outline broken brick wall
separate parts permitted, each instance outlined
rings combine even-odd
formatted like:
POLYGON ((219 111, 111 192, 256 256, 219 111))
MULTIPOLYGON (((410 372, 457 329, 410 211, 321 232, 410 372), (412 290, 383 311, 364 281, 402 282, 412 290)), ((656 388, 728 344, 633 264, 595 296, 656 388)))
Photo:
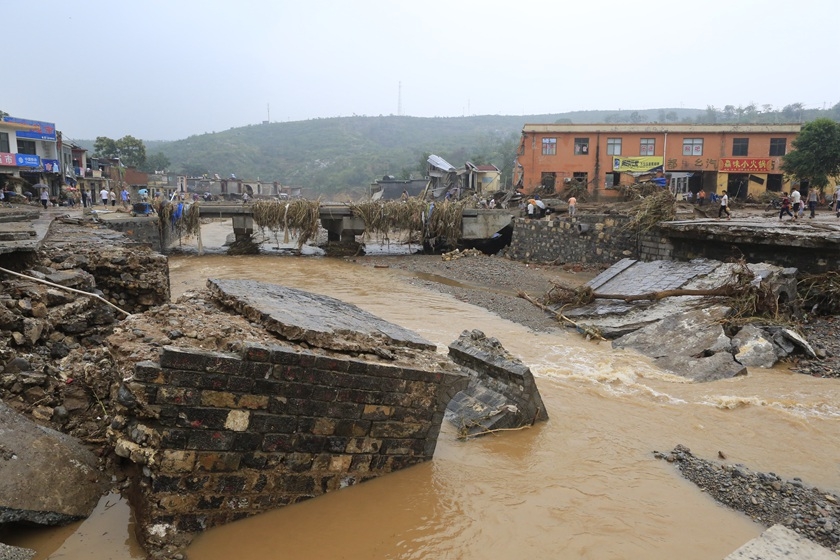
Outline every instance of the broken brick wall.
POLYGON ((111 436, 118 454, 144 466, 134 506, 140 520, 142 537, 152 549, 172 542, 184 544, 196 532, 361 482, 432 458, 446 405, 469 381, 462 374, 424 371, 356 360, 318 355, 282 347, 246 345, 240 356, 164 347, 159 363, 148 361, 137 364, 134 377, 121 387, 118 398, 126 413, 115 421, 111 436))

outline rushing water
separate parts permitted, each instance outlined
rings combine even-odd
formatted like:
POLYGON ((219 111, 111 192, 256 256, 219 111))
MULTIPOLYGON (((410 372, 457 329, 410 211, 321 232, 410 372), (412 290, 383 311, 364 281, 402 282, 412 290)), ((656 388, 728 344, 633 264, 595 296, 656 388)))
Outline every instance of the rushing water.
MULTIPOLYGON (((366 268, 342 261, 322 258, 234 257, 215 255, 173 257, 170 262, 173 297, 204 284, 206 278, 245 278, 278 283, 340 298, 417 332, 444 347, 466 329, 480 328, 532 367, 551 420, 529 429, 502 433, 468 441, 457 441, 453 428, 444 424, 434 460, 366 483, 209 531, 197 539, 188 551, 192 560, 291 558, 320 559, 478 559, 587 558, 720 559, 763 530, 742 514, 723 508, 680 476, 673 465, 652 458, 652 450, 668 451, 681 442, 701 457, 716 458, 721 451, 728 460, 835 491, 840 490, 840 448, 837 444, 840 424, 840 382, 792 374, 783 369, 751 371, 749 376, 697 385, 660 372, 639 355, 586 341, 574 333, 539 334, 454 298, 410 284, 402 273, 389 269, 366 268)), ((57 552, 52 558, 137 558, 129 540, 99 538, 88 529, 86 554, 57 552)), ((124 535, 129 521, 126 507, 113 512, 100 510, 68 539, 75 540, 86 525, 110 518, 110 532, 124 535)), ((43 559, 56 547, 38 546, 43 559)))

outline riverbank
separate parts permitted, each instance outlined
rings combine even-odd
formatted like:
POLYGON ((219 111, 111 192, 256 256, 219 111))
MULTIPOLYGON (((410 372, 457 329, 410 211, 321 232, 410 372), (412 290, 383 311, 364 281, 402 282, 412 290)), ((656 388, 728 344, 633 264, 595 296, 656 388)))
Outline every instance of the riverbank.
POLYGON ((518 323, 538 332, 549 332, 562 327, 556 320, 518 295, 521 291, 538 299, 552 287, 552 281, 560 281, 574 286, 581 285, 593 278, 606 267, 598 266, 568 265, 559 266, 526 264, 497 256, 467 254, 470 255, 446 261, 439 255, 367 256, 349 257, 345 260, 365 267, 388 268, 400 271, 409 277, 410 283, 450 295, 463 302, 483 308, 505 319, 518 323))

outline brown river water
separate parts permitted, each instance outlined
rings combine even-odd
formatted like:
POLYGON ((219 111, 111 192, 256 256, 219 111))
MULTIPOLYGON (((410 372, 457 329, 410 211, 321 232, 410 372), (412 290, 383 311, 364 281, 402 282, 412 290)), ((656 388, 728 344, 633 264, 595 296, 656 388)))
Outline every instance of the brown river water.
MULTIPOLYGON (((840 382, 793 374, 783 369, 751 371, 747 377, 694 385, 656 370, 642 356, 586 341, 573 332, 537 333, 476 307, 409 283, 404 273, 389 269, 366 268, 335 259, 208 255, 172 257, 170 262, 173 299, 188 289, 202 287, 207 277, 253 279, 286 285, 341 298, 438 343, 441 351, 464 330, 477 328, 498 339, 533 370, 551 419, 530 429, 500 433, 468 441, 457 441, 454 429, 445 423, 433 461, 296 505, 208 531, 187 550, 191 560, 254 559, 530 559, 534 558, 649 559, 721 559, 764 529, 743 515, 719 505, 680 476, 673 465, 653 458, 653 450, 668 451, 681 442, 702 458, 714 459, 722 451, 729 461, 840 492, 840 382)), ((40 558, 128 559, 144 557, 130 535, 130 511, 120 498, 106 497, 88 521, 66 528, 22 534, 5 541, 38 549, 40 558)))

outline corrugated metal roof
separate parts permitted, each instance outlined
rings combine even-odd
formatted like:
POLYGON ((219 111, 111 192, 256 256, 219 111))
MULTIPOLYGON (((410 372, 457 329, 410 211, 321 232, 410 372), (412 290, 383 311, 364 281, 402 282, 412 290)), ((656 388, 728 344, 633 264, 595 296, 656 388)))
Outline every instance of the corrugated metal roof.
POLYGON ((456 168, 450 164, 445 160, 439 156, 432 154, 428 157, 427 161, 430 165, 447 172, 455 172, 456 168))

